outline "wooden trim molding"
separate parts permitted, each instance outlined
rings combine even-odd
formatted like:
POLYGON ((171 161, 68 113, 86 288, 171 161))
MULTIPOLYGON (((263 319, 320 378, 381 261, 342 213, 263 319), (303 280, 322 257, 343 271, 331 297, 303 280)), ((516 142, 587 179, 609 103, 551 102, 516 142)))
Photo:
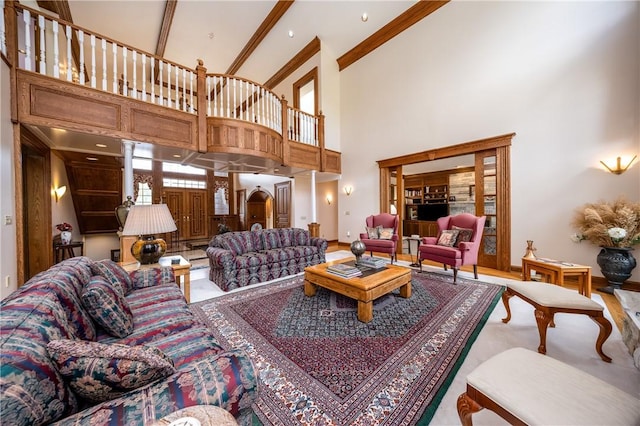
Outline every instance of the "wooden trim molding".
POLYGON ((339 71, 343 70, 396 36, 411 26, 437 10, 441 7, 447 4, 450 0, 438 1, 432 1, 419 1, 414 5, 363 41, 337 59, 339 71))
POLYGON ((235 74, 248 59, 253 52, 287 11, 293 4, 295 0, 278 0, 276 4, 235 59, 234 60, 226 72, 226 74, 235 74))
POLYGON ((412 164, 439 159, 474 153, 480 151, 490 149, 495 149, 506 146, 510 146, 515 133, 510 133, 503 135, 477 140, 455 145, 439 148, 377 161, 379 167, 394 167, 403 165, 412 164))
POLYGON ((317 115, 319 107, 318 97, 318 67, 314 67, 314 68, 304 75, 300 79, 293 83, 293 94, 294 108, 300 109, 300 89, 304 86, 310 82, 314 82, 314 108, 313 115, 317 115))
POLYGON ((272 89, 310 59, 321 50, 321 44, 320 40, 317 36, 301 50, 286 64, 269 79, 263 85, 269 89, 272 89))

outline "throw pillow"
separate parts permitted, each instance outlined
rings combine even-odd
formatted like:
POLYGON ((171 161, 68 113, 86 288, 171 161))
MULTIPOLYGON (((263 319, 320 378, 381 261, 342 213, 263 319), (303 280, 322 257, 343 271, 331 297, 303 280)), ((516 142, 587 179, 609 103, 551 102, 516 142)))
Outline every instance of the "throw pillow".
POLYGON ((387 228, 379 227, 379 238, 382 239, 388 240, 392 239, 393 233, 394 233, 394 229, 392 228, 387 228))
POLYGON ((128 273, 119 265, 109 259, 99 260, 95 262, 90 266, 94 275, 99 275, 103 277, 117 289, 118 289, 123 296, 127 295, 133 288, 131 280, 128 273))
POLYGON ((456 241, 459 231, 455 230, 443 230, 437 242, 437 245, 445 246, 449 247, 453 247, 456 241))
POLYGON ((175 274, 171 266, 165 266, 163 267, 144 269, 140 269, 130 272, 129 275, 133 284, 133 289, 138 289, 155 286, 162 284, 175 283, 175 274))
POLYGON ((125 337, 133 332, 134 327, 132 314, 127 301, 121 294, 110 285, 104 277, 100 276, 94 276, 91 280, 84 288, 82 294, 82 302, 94 321, 107 331, 110 335, 121 338, 125 337))
POLYGON ((452 230, 457 230, 459 231, 454 247, 458 247, 461 242, 469 242, 471 239, 473 234, 473 230, 471 229, 465 228, 461 228, 456 226, 452 226, 452 230))
POLYGON ((378 227, 366 227, 366 232, 368 236, 369 239, 378 239, 379 237, 378 227))
POLYGON ((122 394, 174 374, 176 370, 171 359, 158 348, 149 346, 129 346, 117 344, 107 344, 78 340, 54 340, 48 343, 47 350, 61 375, 77 395, 89 401, 98 402, 114 399, 122 394))

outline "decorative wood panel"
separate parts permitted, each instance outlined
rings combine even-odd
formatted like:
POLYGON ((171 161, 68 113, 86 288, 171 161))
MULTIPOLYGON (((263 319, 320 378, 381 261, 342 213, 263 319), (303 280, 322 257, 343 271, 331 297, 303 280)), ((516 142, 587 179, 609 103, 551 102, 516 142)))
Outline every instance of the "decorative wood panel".
POLYGON ((151 138, 157 141, 165 141, 165 145, 190 147, 195 150, 195 116, 193 120, 179 119, 175 117, 169 116, 165 113, 161 114, 135 108, 131 108, 131 115, 130 130, 135 140, 151 138))
POLYGON ((298 167, 312 169, 320 164, 320 149, 312 146, 296 142, 290 141, 289 145, 290 151, 290 161, 288 166, 298 167))
POLYGON ((326 172, 338 173, 339 175, 341 172, 341 153, 335 151, 325 150, 325 158, 324 162, 323 162, 325 166, 323 171, 326 172))
POLYGON ((209 117, 207 121, 207 152, 249 155, 257 158, 264 159, 265 163, 275 161, 282 164, 282 140, 281 136, 272 130, 257 124, 231 119, 224 119, 209 117))

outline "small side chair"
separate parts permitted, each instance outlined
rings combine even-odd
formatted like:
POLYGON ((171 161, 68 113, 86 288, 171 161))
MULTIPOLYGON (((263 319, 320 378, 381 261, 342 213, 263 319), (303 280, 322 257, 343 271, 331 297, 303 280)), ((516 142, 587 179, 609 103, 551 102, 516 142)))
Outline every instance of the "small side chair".
POLYGON ((383 213, 376 215, 372 215, 366 218, 366 226, 368 233, 360 233, 360 240, 365 244, 366 250, 371 252, 371 256, 375 252, 388 253, 391 257, 391 264, 396 258, 396 250, 398 238, 398 225, 399 221, 398 216, 387 213, 383 213))
POLYGON ((458 215, 442 217, 437 220, 438 230, 438 237, 424 237, 422 243, 419 247, 419 265, 422 272, 422 261, 426 259, 443 264, 445 271, 449 265, 453 269, 454 283, 455 285, 459 266, 473 264, 474 277, 478 280, 477 267, 478 254, 483 232, 486 216, 478 217, 468 213, 463 213, 458 215))

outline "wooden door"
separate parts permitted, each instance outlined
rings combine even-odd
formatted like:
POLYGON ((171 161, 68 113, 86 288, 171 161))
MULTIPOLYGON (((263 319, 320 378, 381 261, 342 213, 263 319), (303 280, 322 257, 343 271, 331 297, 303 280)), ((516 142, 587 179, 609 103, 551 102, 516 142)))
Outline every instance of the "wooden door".
POLYGON ((274 184, 275 202, 275 228, 289 228, 291 223, 290 211, 291 209, 291 181, 287 181, 274 184))
POLYGON ((187 213, 187 234, 186 239, 208 238, 208 233, 206 221, 207 213, 206 190, 186 190, 186 197, 184 198, 186 203, 185 209, 187 213))
POLYGON ((256 191, 252 193, 247 201, 247 227, 250 228, 254 223, 259 223, 264 230, 267 226, 267 200, 270 196, 264 191, 256 191))
POLYGON ((48 153, 41 152, 26 145, 22 145, 22 158, 23 202, 23 212, 24 216, 23 229, 23 241, 24 253, 23 262, 24 268, 22 272, 24 282, 36 274, 49 268, 52 264, 53 252, 51 233, 51 204, 49 191, 50 183, 50 158, 48 153))
POLYGON ((184 190, 176 189, 164 190, 164 200, 168 207, 176 224, 177 230, 173 232, 174 238, 165 238, 166 243, 171 246, 172 243, 186 238, 185 235, 187 232, 186 228, 187 224, 186 217, 186 213, 184 209, 184 190))
POLYGON ((235 213, 237 214, 238 218, 238 230, 247 230, 246 221, 246 212, 247 206, 246 193, 246 189, 236 190, 236 209, 235 213))

